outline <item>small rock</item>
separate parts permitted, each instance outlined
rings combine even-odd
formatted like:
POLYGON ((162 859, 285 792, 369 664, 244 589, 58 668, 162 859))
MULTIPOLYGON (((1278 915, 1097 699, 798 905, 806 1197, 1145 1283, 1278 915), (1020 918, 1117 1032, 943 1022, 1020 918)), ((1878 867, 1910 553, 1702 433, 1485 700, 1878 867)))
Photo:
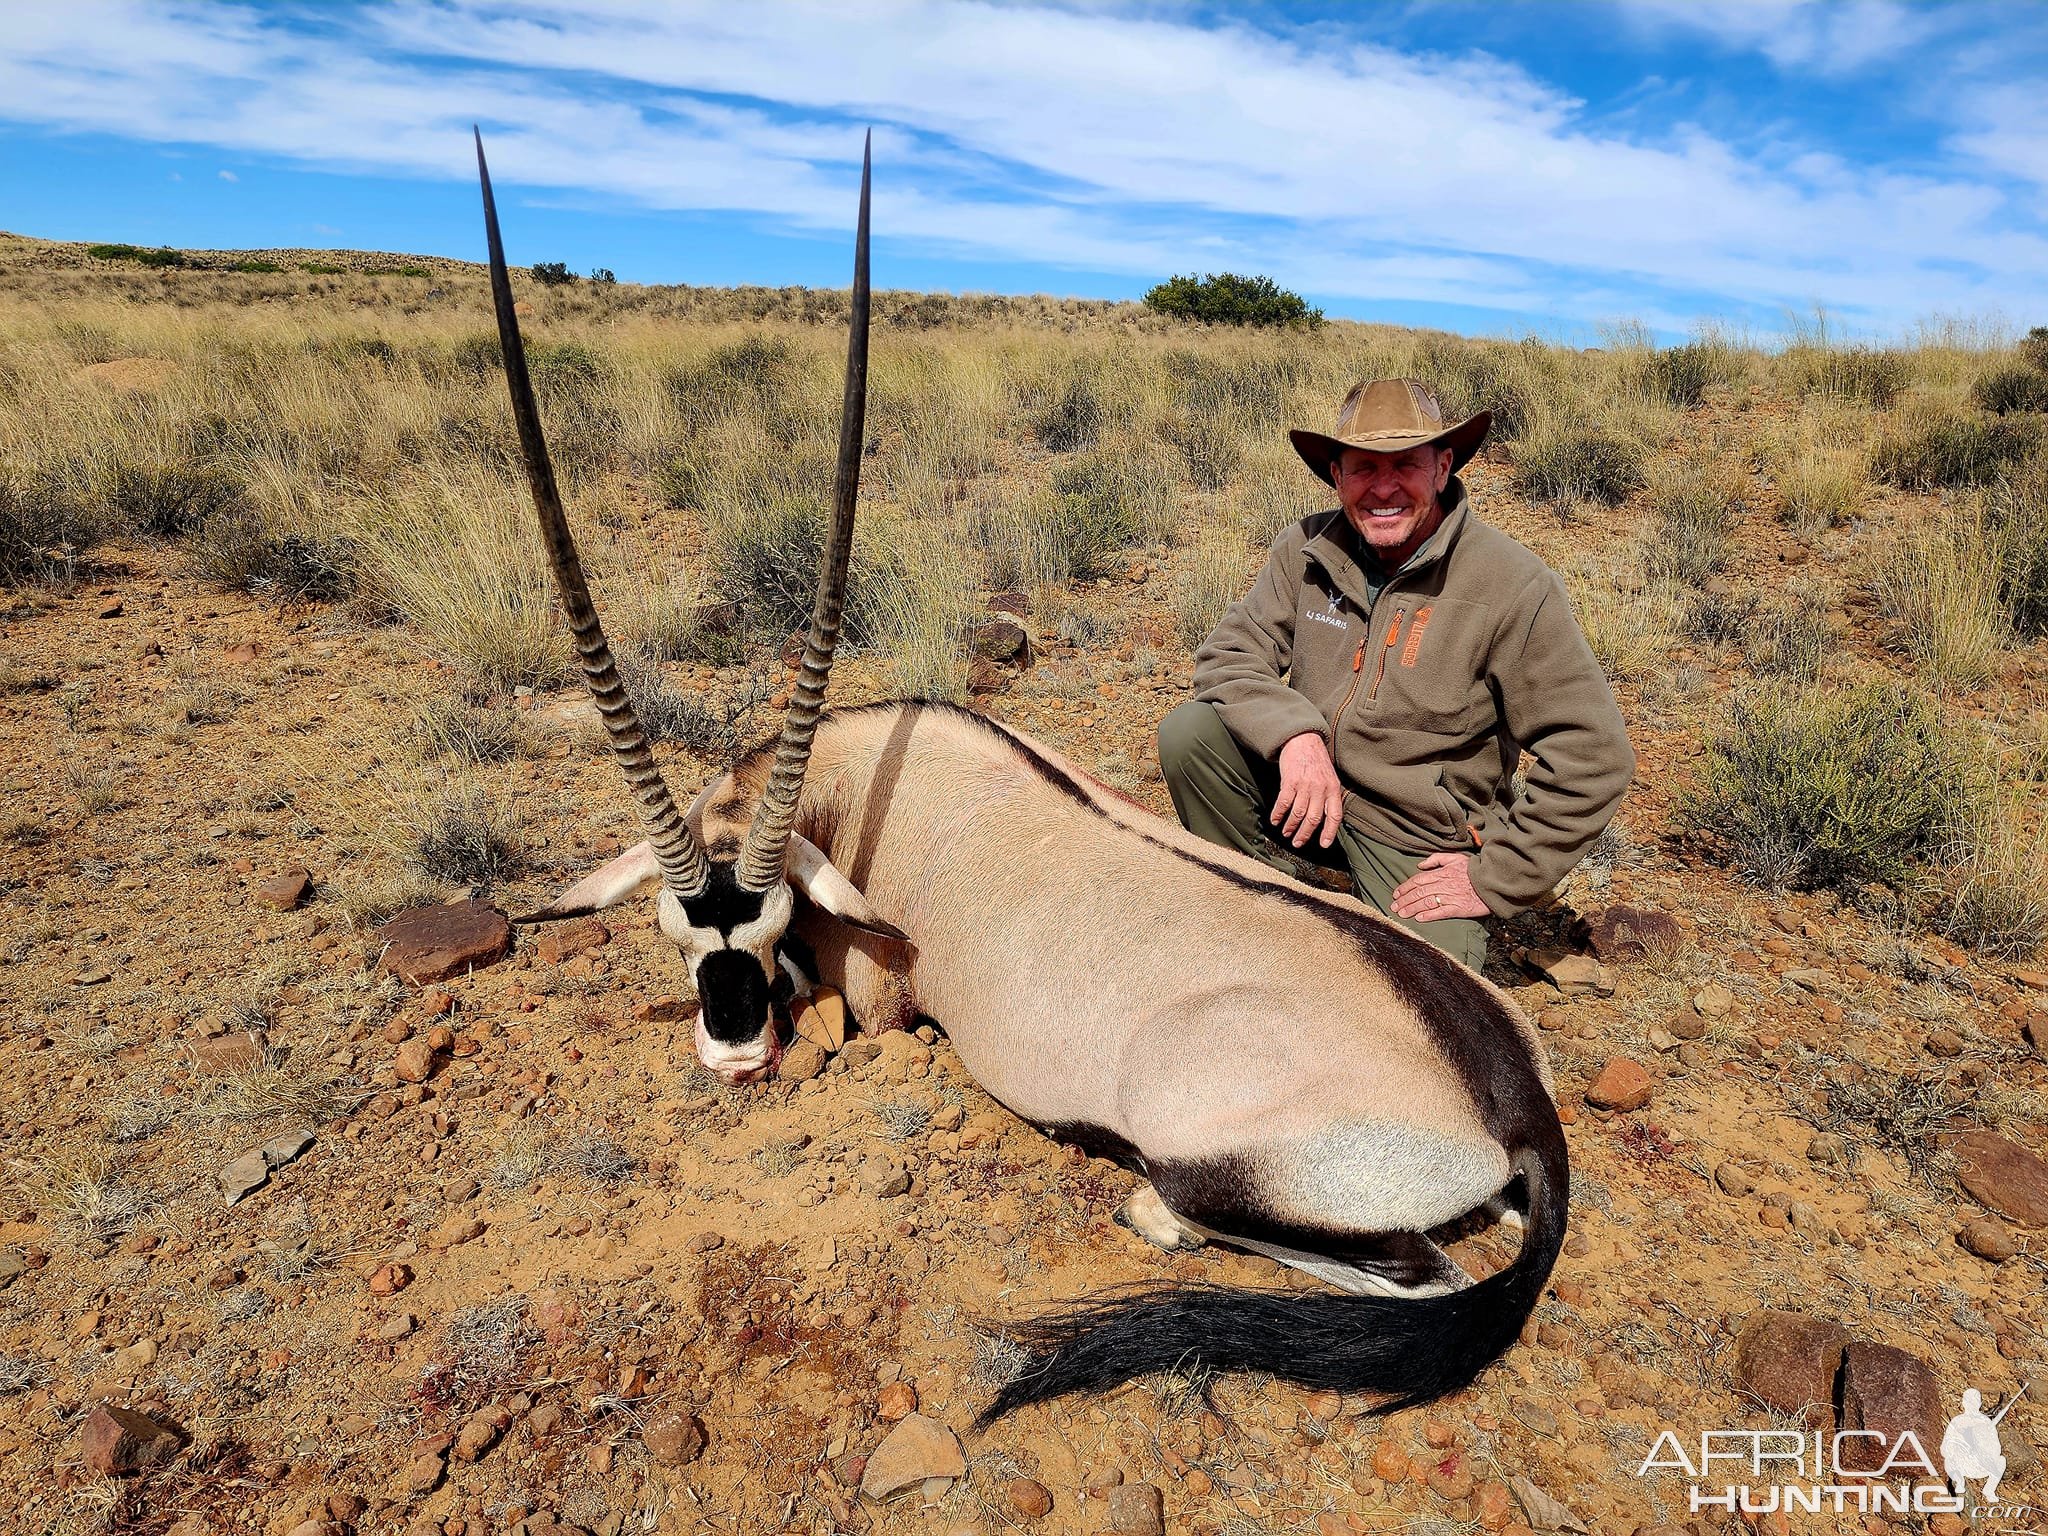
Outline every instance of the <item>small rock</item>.
POLYGON ((1810 1237, 1820 1236, 1828 1231, 1826 1220, 1819 1209, 1809 1202, 1793 1200, 1786 1209, 1787 1220, 1792 1229, 1810 1237))
POLYGON ((1732 992, 1720 982, 1709 982, 1693 996, 1692 1005, 1697 1014, 1704 1019, 1713 1020, 1723 1017, 1733 1010, 1736 1001, 1732 992))
POLYGON ((1592 956, 1557 950, 1534 950, 1527 955, 1526 963, 1568 996, 1587 995, 1611 996, 1615 989, 1614 979, 1605 966, 1592 956))
POLYGON ((919 1486, 930 1477, 958 1478, 966 1474, 966 1462, 958 1439, 949 1428, 919 1413, 912 1413, 897 1424, 868 1458, 860 1480, 860 1492, 880 1502, 909 1487, 919 1486))
POLYGON ((846 1043, 847 1022, 843 997, 836 989, 821 986, 807 999, 802 1000, 796 1008, 794 1020, 795 1032, 801 1039, 812 1042, 828 1054, 838 1052, 846 1043))
POLYGON ((1840 1464, 1845 1472, 1875 1472, 1885 1464, 1890 1448, 1908 1429, 1916 1433, 1923 1448, 1938 1448, 1946 1418, 1939 1386, 1929 1366, 1914 1354, 1889 1346, 1859 1340, 1848 1343, 1842 1356, 1842 1431, 1873 1431, 1883 1439, 1845 1438, 1841 1441, 1840 1464))
POLYGON ((408 1040, 399 1046, 393 1060, 393 1069, 398 1081, 408 1083, 422 1083, 430 1078, 436 1064, 436 1054, 427 1040, 420 1037, 408 1040))
POLYGON ((103 602, 96 611, 96 617, 103 620, 118 617, 123 614, 123 601, 118 597, 113 597, 103 602))
POLYGON ((1707 1030, 1707 1021, 1696 1013, 1680 1012, 1665 1021, 1665 1027, 1670 1034, 1682 1041, 1692 1042, 1704 1038, 1707 1030))
POLYGON ((1756 1187, 1754 1178, 1737 1164, 1732 1161, 1724 1161, 1714 1169, 1714 1178, 1717 1185, 1724 1193, 1732 1197, 1741 1198, 1751 1193, 1756 1187))
POLYGON ((881 1198, 895 1198, 908 1192, 912 1181, 909 1173, 905 1167, 889 1158, 874 1156, 864 1161, 861 1171, 862 1186, 869 1194, 881 1198))
POLYGON ((461 975, 500 960, 512 949, 511 927, 503 913, 486 903, 474 899, 414 909, 395 916, 378 931, 385 947, 380 964, 385 969, 415 987, 461 975))
POLYGON ((439 1486, 447 1470, 441 1454, 426 1452, 415 1456, 408 1463, 403 1473, 403 1488, 409 1496, 418 1497, 430 1492, 439 1486))
POLYGON ((1507 1479, 1508 1485, 1522 1509, 1531 1528, 1537 1531, 1565 1531, 1585 1533, 1588 1528, 1564 1504, 1544 1492, 1526 1477, 1512 1476, 1507 1479))
POLYGON ((393 1262, 380 1266, 368 1276, 367 1287, 372 1295, 389 1296, 402 1292, 413 1280, 413 1271, 403 1263, 393 1262))
POLYGON ((1847 1140, 1837 1133, 1823 1131, 1812 1135, 1806 1150, 1806 1159, 1819 1166, 1834 1167, 1846 1165, 1849 1161, 1847 1140))
POLYGON ((701 1422, 693 1415, 676 1412, 663 1412, 649 1419, 643 1428, 642 1439, 651 1457, 659 1464, 666 1466, 684 1465, 699 1459, 706 1446, 706 1436, 701 1422))
POLYGON ((1780 979, 1814 993, 1835 979, 1830 971, 1810 967, 1789 968, 1780 974, 1780 979))
POLYGON ((263 1187, 268 1182, 270 1167, 260 1148, 243 1153, 220 1170, 219 1177, 226 1203, 231 1206, 263 1187))
POLYGON ((1970 1194, 1996 1213, 2025 1227, 2048 1227, 2048 1162, 2003 1136, 1987 1130, 1975 1130, 1959 1138, 1954 1147, 1958 1179, 1970 1194))
POLYGON ((141 1471, 167 1461, 178 1449, 179 1438, 176 1431, 142 1413, 128 1408, 102 1404, 87 1417, 78 1434, 79 1453, 88 1469, 105 1476, 119 1476, 141 1471))
POLYGON ((295 1160, 311 1147, 316 1139, 314 1134, 309 1128, 299 1127, 277 1134, 259 1148, 271 1170, 282 1168, 295 1160))
POLYGON ((380 1342, 393 1343, 403 1340, 417 1329, 417 1320, 412 1314, 401 1312, 388 1319, 374 1331, 373 1337, 380 1342))
POLYGON ((1005 1492, 1006 1501, 1011 1511, 1021 1519, 1034 1520, 1042 1518, 1051 1510, 1053 1501, 1049 1489, 1031 1478, 1019 1477, 1008 1482, 1005 1492))
POLYGON ((29 1268, 25 1255, 16 1249, 0 1249, 0 1290, 4 1290, 29 1268))
POLYGON ((1992 1218, 1980 1218, 1966 1223, 1958 1233, 1957 1241, 1967 1251, 1980 1258, 1993 1263, 2001 1263, 2017 1255, 2021 1249, 2016 1233, 1992 1218))
POLYGON ((883 1388, 877 1398, 876 1415, 879 1420, 886 1423, 898 1422, 917 1410, 919 1402, 915 1389, 908 1383, 899 1380, 883 1388))
POLYGON ((608 943, 611 936, 609 929, 594 916, 573 921, 542 926, 536 945, 537 954, 546 963, 559 964, 578 955, 585 954, 608 943))
POLYGON ((254 1070, 264 1065, 267 1059, 267 1037, 261 1032, 233 1031, 214 1037, 183 1042, 179 1051, 200 1076, 230 1076, 254 1070))
POLYGON ((1000 664, 1022 666, 1030 664, 1031 654, 1029 637, 1020 625, 1008 619, 994 619, 975 626, 968 635, 969 652, 972 658, 1000 664))
POLYGON ((472 1217, 456 1214, 445 1219, 426 1237, 424 1245, 431 1250, 447 1250, 473 1240, 485 1231, 485 1223, 472 1217))
POLYGON ((493 1415, 481 1412, 466 1420, 449 1451, 456 1460, 472 1464, 481 1459, 495 1443, 501 1431, 501 1426, 493 1415))
POLYGON ((1736 1335, 1735 1383, 1777 1413, 1801 1416, 1810 1429, 1827 1431, 1833 1428, 1833 1383, 1849 1336, 1837 1323, 1796 1313, 1764 1309, 1747 1316, 1736 1335))
POLYGON ((1107 1530, 1119 1536, 1164 1536, 1163 1491, 1156 1486, 1146 1483, 1121 1485, 1110 1492, 1107 1530))
POLYGON ((1928 1035, 1923 1046, 1929 1054, 1945 1059, 1951 1059, 1961 1056, 1966 1044, 1958 1034, 1948 1030, 1936 1030, 1928 1035))
POLYGON ((777 1070, 777 1077, 793 1082, 805 1082, 817 1078, 830 1062, 826 1050, 810 1039, 801 1038, 796 1040, 785 1050, 777 1070))
POLYGON ((291 911, 302 903, 311 889, 312 882, 310 874, 303 866, 291 866, 252 887, 251 895, 256 902, 277 911, 291 911))
POLYGON ((1587 944, 1595 956, 1604 961, 1637 961, 1654 954, 1674 955, 1683 944, 1683 933, 1675 919, 1668 913, 1616 904, 1589 920, 1587 927, 1587 944))
POLYGON ((1626 1057, 1618 1057, 1609 1061, 1586 1091, 1586 1100, 1595 1107, 1626 1111, 1636 1110, 1648 1103, 1655 1090, 1654 1080, 1642 1065, 1626 1057))

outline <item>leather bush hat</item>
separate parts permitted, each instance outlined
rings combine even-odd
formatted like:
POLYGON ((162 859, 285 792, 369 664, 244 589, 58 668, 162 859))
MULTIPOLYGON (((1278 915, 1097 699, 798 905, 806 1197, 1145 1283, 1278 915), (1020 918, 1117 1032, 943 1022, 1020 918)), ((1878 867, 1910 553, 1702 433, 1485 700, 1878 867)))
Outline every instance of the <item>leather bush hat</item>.
POLYGON ((1328 435, 1303 429, 1291 429, 1289 438, 1307 466, 1327 484, 1334 484, 1331 465, 1346 447, 1393 453, 1428 444, 1439 444, 1452 450, 1452 473, 1462 468, 1477 450, 1491 426, 1491 412, 1482 410, 1456 424, 1446 426, 1434 395, 1419 381, 1404 378, 1376 380, 1353 387, 1340 409, 1334 431, 1328 435))

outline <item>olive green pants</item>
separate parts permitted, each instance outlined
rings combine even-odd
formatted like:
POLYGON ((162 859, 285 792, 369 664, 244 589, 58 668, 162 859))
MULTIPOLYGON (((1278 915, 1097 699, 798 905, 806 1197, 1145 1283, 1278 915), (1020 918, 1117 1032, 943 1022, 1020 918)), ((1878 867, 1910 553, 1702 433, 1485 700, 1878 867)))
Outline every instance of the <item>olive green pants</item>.
MULTIPOLYGON (((1159 729, 1159 762, 1177 814, 1184 827, 1210 842, 1245 853, 1297 879, 1313 881, 1311 865, 1347 872, 1356 897, 1390 915, 1394 889, 1416 873, 1423 856, 1401 852, 1364 836, 1347 822, 1341 824, 1333 847, 1321 848, 1313 837, 1299 849, 1288 847, 1268 819, 1279 790, 1279 768, 1244 749, 1224 724, 1213 705, 1189 701, 1167 714, 1159 729)), ((1488 935, 1480 919, 1450 918, 1421 923, 1395 916, 1393 920, 1477 971, 1483 967, 1488 935)))

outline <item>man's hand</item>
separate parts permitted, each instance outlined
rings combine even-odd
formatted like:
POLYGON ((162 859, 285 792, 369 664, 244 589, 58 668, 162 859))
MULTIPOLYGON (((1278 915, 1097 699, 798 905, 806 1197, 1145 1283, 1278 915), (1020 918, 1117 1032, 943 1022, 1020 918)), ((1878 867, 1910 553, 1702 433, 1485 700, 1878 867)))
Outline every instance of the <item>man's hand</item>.
POLYGON ((1343 791, 1326 743, 1317 732, 1304 732, 1286 741, 1277 757, 1282 782, 1269 820, 1294 847, 1300 847, 1312 836, 1317 836, 1319 847, 1330 848, 1342 823, 1343 791))
POLYGON ((1391 911, 1396 916, 1418 922, 1455 918, 1484 918, 1491 911, 1475 893, 1470 880, 1469 855, 1457 853, 1435 853, 1422 860, 1415 875, 1393 890, 1391 911))

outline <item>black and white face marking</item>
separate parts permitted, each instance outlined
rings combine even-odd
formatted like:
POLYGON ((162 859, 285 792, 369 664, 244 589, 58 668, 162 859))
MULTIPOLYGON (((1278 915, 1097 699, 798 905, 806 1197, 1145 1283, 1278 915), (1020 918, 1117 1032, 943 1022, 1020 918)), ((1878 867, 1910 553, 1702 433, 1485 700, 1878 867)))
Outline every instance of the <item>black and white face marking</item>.
POLYGON ((772 1004, 781 975, 775 953, 793 914, 793 895, 787 883, 779 881, 765 893, 748 892, 737 885, 732 863, 714 863, 706 889, 685 902, 664 889, 657 901, 660 928, 681 950, 702 1004, 695 1034, 700 1059, 708 1070, 732 1083, 755 1079, 771 1073, 781 1056, 772 1004))

